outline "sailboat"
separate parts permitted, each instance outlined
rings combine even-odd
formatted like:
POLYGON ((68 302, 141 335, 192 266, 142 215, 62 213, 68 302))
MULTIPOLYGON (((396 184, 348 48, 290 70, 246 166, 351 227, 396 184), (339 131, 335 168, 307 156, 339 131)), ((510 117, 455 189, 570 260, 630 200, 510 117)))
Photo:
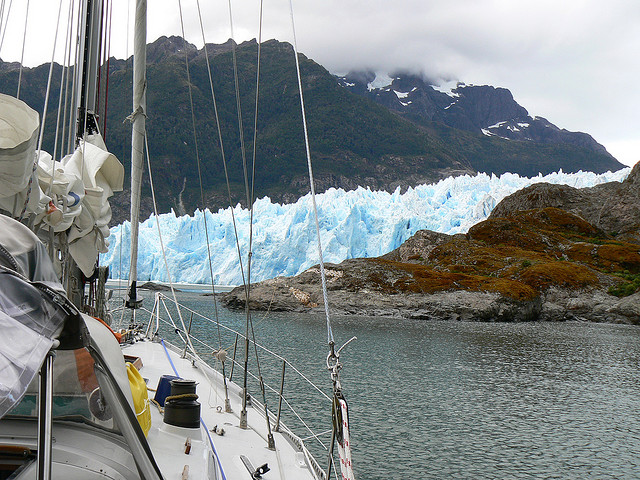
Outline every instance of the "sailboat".
MULTIPOLYGON (((132 271, 125 305, 131 313, 131 324, 121 332, 112 330, 101 289, 105 276, 95 260, 102 250, 110 217, 109 196, 123 188, 124 168, 103 142, 95 113, 96 82, 100 45, 101 0, 83 0, 79 19, 82 61, 76 61, 72 92, 78 103, 74 111, 76 130, 72 152, 58 160, 42 151, 46 101, 41 123, 36 112, 16 97, 0 96, 0 309, 0 479, 62 478, 163 479, 322 479, 338 477, 333 451, 337 444, 341 479, 353 480, 347 407, 340 384, 340 355, 329 326, 327 367, 331 375, 333 396, 324 395, 331 417, 330 442, 324 442, 326 458, 314 458, 304 440, 280 421, 286 365, 292 365, 284 359, 277 414, 248 392, 248 349, 259 347, 248 330, 236 333, 236 339, 245 344, 245 363, 228 358, 225 350, 216 351, 217 369, 199 355, 203 348, 191 334, 176 302, 177 322, 171 317, 163 296, 158 294, 149 316, 144 317, 137 293, 134 256, 138 245, 132 242, 132 271), (230 381, 234 366, 244 372, 242 386, 230 381), (165 338, 161 326, 168 317, 174 341, 165 338), (224 368, 231 363, 231 375, 224 368)), ((140 179, 145 139, 145 87, 146 1, 137 0, 132 140, 132 227, 137 229, 140 179)), ((265 386, 261 376, 257 377, 263 394, 265 386)))

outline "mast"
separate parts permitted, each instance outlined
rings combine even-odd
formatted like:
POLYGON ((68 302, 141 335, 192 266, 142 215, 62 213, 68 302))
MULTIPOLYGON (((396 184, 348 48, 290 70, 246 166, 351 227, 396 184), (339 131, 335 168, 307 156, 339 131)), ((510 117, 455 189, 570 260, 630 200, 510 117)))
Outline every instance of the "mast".
MULTIPOLYGON (((103 0, 86 0, 82 5, 81 20, 79 24, 81 29, 79 37, 79 46, 78 53, 81 59, 75 64, 80 66, 75 73, 75 82, 77 86, 77 95, 75 101, 75 123, 76 127, 75 142, 76 147, 89 136, 98 132, 97 123, 95 119, 95 111, 97 84, 97 74, 99 58, 97 47, 99 43, 100 29, 100 16, 103 0)), ((65 288, 68 297, 78 309, 83 310, 84 296, 84 280, 82 272, 74 260, 69 255, 65 288)))
POLYGON ((131 181, 131 251, 129 277, 129 290, 127 299, 125 303, 128 308, 136 309, 143 300, 138 300, 136 292, 139 220, 140 198, 143 164, 143 152, 145 141, 146 107, 146 12, 147 8, 146 0, 136 0, 136 5, 134 35, 134 60, 133 83, 133 112, 130 118, 132 122, 131 181))
POLYGON ((83 5, 82 17, 85 20, 80 23, 81 30, 80 34, 81 44, 80 49, 82 62, 81 67, 76 73, 77 97, 76 102, 77 106, 76 115, 76 145, 85 138, 85 134, 90 135, 98 131, 95 118, 97 86, 97 76, 99 57, 98 47, 100 40, 100 25, 103 0, 87 0, 83 5))

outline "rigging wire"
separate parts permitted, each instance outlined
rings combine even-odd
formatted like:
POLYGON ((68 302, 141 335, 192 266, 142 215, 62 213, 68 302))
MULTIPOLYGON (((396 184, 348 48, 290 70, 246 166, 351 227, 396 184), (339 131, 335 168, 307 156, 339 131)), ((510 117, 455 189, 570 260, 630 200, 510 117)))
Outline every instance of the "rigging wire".
MULTIPOLYGON (((199 174, 201 199, 203 207, 203 215, 205 222, 205 231, 207 247, 208 260, 214 306, 214 311, 217 327, 218 343, 218 347, 222 348, 222 344, 219 320, 214 278, 213 274, 212 259, 208 234, 208 230, 206 220, 206 214, 204 211, 205 202, 201 177, 199 174)), ((199 21, 204 48, 203 46, 205 56, 211 91, 219 137, 221 151, 224 159, 224 151, 222 145, 222 137, 218 115, 217 106, 213 85, 211 70, 208 53, 200 5, 200 1, 196 0, 199 21)), ((223 372, 224 370, 224 362, 223 364, 223 372)), ((226 384, 226 376, 225 381, 226 384)))
MULTIPOLYGON (((346 412, 346 402, 342 394, 339 376, 341 365, 339 358, 340 351, 350 342, 356 338, 354 337, 346 343, 336 352, 334 339, 330 319, 326 280, 322 250, 322 246, 316 200, 308 134, 298 51, 293 8, 293 1, 289 0, 293 40, 294 53, 298 84, 306 152, 311 194, 318 244, 318 251, 321 280, 327 327, 327 335, 329 350, 327 358, 327 367, 331 373, 334 396, 333 410, 342 409, 346 412)), ((343 478, 353 478, 350 459, 350 449, 338 441, 339 453, 341 460, 341 469, 343 478), (344 464, 343 453, 347 457, 344 464)), ((337 435, 337 427, 336 423, 337 413, 332 411, 334 417, 332 439, 329 454, 329 464, 326 474, 328 478, 331 473, 331 469, 334 464, 333 449, 337 435)), ((348 435, 348 429, 345 424, 345 435, 348 435)))
MULTIPOLYGON (((42 117, 40 125, 39 135, 37 147, 38 153, 33 166, 32 174, 29 180, 25 201, 19 217, 20 222, 24 217, 29 201, 32 188, 33 178, 39 162, 42 150, 42 146, 47 112, 50 95, 56 46, 60 23, 60 19, 62 10, 62 0, 60 0, 58 10, 55 35, 52 50, 52 57, 49 70, 48 78, 42 117)), ((23 55, 24 53, 24 43, 23 45, 23 55)), ((26 22, 25 24, 25 33, 26 31, 26 22)))
MULTIPOLYGON (((56 125, 56 130, 54 138, 54 149, 52 159, 52 168, 50 181, 46 195, 51 196, 51 192, 53 187, 53 183, 55 172, 55 163, 57 156, 58 143, 60 131, 60 125, 61 113, 63 109, 62 105, 63 99, 63 89, 66 73, 68 70, 68 64, 63 61, 61 73, 60 88, 58 103, 56 125)), ((65 37, 64 58, 67 58, 67 51, 71 49, 69 43, 70 39, 70 33, 73 8, 73 2, 69 1, 69 11, 67 21, 67 34, 65 37)))
MULTIPOLYGON (((64 103, 63 120, 61 136, 61 153, 60 158, 64 157, 65 154, 69 153, 68 142, 65 147, 65 131, 67 127, 67 122, 68 118, 67 113, 68 108, 71 101, 69 98, 69 80, 71 69, 71 57, 73 32, 73 7, 75 4, 75 0, 71 0, 69 8, 72 12, 70 15, 68 29, 68 39, 67 37, 68 47, 66 50, 64 95, 64 103)), ((66 135, 69 135, 68 131, 66 135)))
POLYGON ((328 343, 333 354, 333 348, 335 344, 331 324, 329 310, 328 297, 326 285, 326 277, 324 265, 318 215, 313 174, 310 151, 309 140, 305 110, 298 52, 292 0, 289 0, 293 38, 293 45, 299 92, 301 110, 305 143, 307 161, 311 192, 311 196, 317 235, 319 261, 322 287, 324 306, 326 319, 328 343))
MULTIPOLYGON (((244 366, 242 406, 240 417, 240 428, 246 428, 247 424, 247 413, 246 409, 247 403, 247 382, 248 366, 250 311, 249 308, 249 286, 245 274, 235 220, 232 212, 232 218, 234 222, 234 230, 236 238, 236 245, 239 259, 239 263, 245 294, 246 329, 245 330, 245 353, 244 366)), ((232 54, 235 90, 238 121, 239 135, 247 201, 249 200, 248 180, 247 176, 246 161, 240 100, 239 85, 237 70, 236 48, 234 37, 233 18, 231 0, 228 1, 232 54)), ((225 163, 225 173, 231 211, 233 212, 233 208, 230 188, 226 165, 225 163)))
POLYGON ((99 117, 99 111, 101 87, 103 55, 104 44, 103 40, 104 36, 105 20, 105 5, 106 1, 101 2, 101 10, 100 14, 98 32, 97 63, 97 82, 95 104, 95 114, 99 117))
MULTIPOLYGON (((256 91, 255 100, 254 123, 253 153, 252 162, 251 193, 248 200, 250 211, 249 236, 249 247, 247 263, 247 293, 246 302, 247 318, 251 331, 253 342, 260 387, 263 398, 265 412, 265 416, 268 420, 267 404, 264 381, 262 376, 261 369, 255 336, 255 331, 252 318, 249 312, 249 305, 251 282, 250 283, 253 237, 254 196, 255 182, 256 154, 257 136, 258 108, 260 77, 260 69, 263 17, 263 0, 260 0, 259 23, 259 32, 257 44, 256 91)), ((269 421, 267 420, 269 448, 276 448, 269 421)))
POLYGON ((2 30, 2 26, 5 22, 4 17, 4 12, 6 0, 2 0, 0 4, 0 33, 2 30))
MULTIPOLYGON (((233 20, 231 0, 228 0, 230 26, 230 30, 232 42, 232 54, 234 77, 236 99, 237 115, 241 153, 244 175, 245 188, 247 203, 250 199, 248 180, 245 143, 244 138, 244 130, 241 105, 238 70, 237 65, 237 57, 235 37, 233 25, 233 20)), ((250 208, 249 204, 246 208, 250 208)))
MULTIPOLYGON (((145 128, 144 135, 144 145, 149 176, 149 180, 154 211, 157 221, 155 222, 157 227, 160 246, 166 271, 167 271, 168 282, 171 290, 174 303, 175 303, 181 325, 184 332, 188 331, 184 322, 181 310, 178 302, 167 259, 160 227, 159 217, 151 168, 150 156, 148 146, 147 133, 145 128)), ((187 335, 187 342, 193 354, 197 357, 197 353, 190 338, 190 335, 187 335)))
POLYGON ((6 17, 4 17, 4 10, 5 0, 2 0, 2 12, 0 15, 0 30, 2 34, 0 40, 0 52, 2 49, 6 32, 9 21, 13 0, 10 0, 9 5, 7 11, 6 17), (4 27, 1 25, 4 21, 4 27))
MULTIPOLYGON (((240 428, 246 428, 247 384, 249 347, 249 332, 255 338, 249 305, 250 301, 250 270, 252 249, 253 190, 254 177, 252 177, 251 194, 249 188, 249 181, 247 169, 246 152, 240 95, 236 48, 231 0, 228 1, 232 54, 235 92, 240 145, 244 177, 245 192, 251 219, 249 229, 249 250, 247 256, 247 277, 245 275, 233 208, 227 169, 225 161, 225 174, 234 229, 241 273, 245 294, 246 327, 245 332, 245 352, 243 386, 244 393, 240 418, 240 428)), ((273 437, 270 430, 270 424, 268 423, 268 432, 269 448, 274 448, 273 437)), ((266 409, 266 396, 262 379, 260 382, 263 401, 266 409)), ((260 378, 262 378, 258 354, 255 350, 256 364, 260 378)), ((262 4, 261 2, 260 19, 260 32, 262 23, 262 4)), ((254 158, 253 171, 255 177, 255 160, 254 158)))
MULTIPOLYGON (((80 56, 81 42, 76 40, 75 58, 74 56, 75 63, 74 74, 72 77, 70 104, 74 104, 79 93, 78 79, 80 64, 80 56)), ((69 108, 69 124, 67 143, 67 152, 71 152, 75 150, 76 133, 74 128, 76 113, 75 108, 69 108)), ((82 30, 82 2, 78 2, 76 24, 76 32, 78 36, 82 30)))
MULTIPOLYGON (((201 162, 198 145, 194 105, 188 54, 186 38, 184 27, 183 13, 181 0, 178 0, 181 30, 183 39, 183 48, 185 55, 185 64, 187 80, 193 135, 194 146, 195 152, 200 191, 204 225, 210 271, 212 272, 211 262, 211 255, 209 241, 208 228, 205 207, 206 207, 205 203, 201 167, 201 162)), ((213 276, 211 272, 211 276, 212 288, 213 286, 213 276)), ((213 292, 215 299, 215 289, 214 287, 213 292)))
MULTIPOLYGON (((247 181, 246 160, 240 100, 238 75, 237 71, 236 50, 236 46, 234 38, 234 33, 231 0, 228 1, 229 15, 232 53, 237 112, 241 153, 244 169, 245 188, 247 195, 247 199, 249 198, 247 181)), ((237 227, 234 211, 227 166, 227 162, 224 160, 224 166, 226 183, 233 224, 240 269, 242 280, 245 290, 245 296, 247 296, 247 281, 243 264, 237 227)), ((220 132, 219 118, 218 120, 218 128, 220 132)))
MULTIPOLYGON (((253 218, 253 185, 255 174, 255 154, 254 156, 252 186, 251 187, 251 195, 249 195, 248 175, 247 175, 243 128, 239 90, 239 82, 235 49, 235 43, 232 43, 234 74, 234 80, 236 91, 236 98, 238 115, 239 131, 243 161, 245 184, 247 199, 251 209, 251 218, 253 218)), ((205 230, 210 269, 212 281, 212 288, 215 288, 213 284, 213 277, 207 226, 206 217, 203 187, 202 182, 200 160, 198 152, 195 119, 192 94, 192 89, 189 70, 188 59, 186 48, 186 39, 185 42, 185 56, 190 103, 194 133, 194 140, 198 165, 198 172, 201 196, 203 207, 203 216, 205 223, 205 230)), ((246 295, 247 325, 246 337, 247 341, 245 357, 248 353, 248 342, 249 326, 251 323, 251 332, 255 340, 255 335, 248 308, 249 302, 250 274, 252 226, 252 221, 250 222, 249 249, 247 264, 247 280, 244 282, 246 295)), ((200 6, 197 1, 201 30, 205 47, 205 52, 213 97, 215 103, 215 96, 213 90, 213 83, 211 77, 211 71, 206 48, 206 41, 202 21, 200 6)), ((257 349, 255 350, 257 368, 260 378, 261 389, 263 397, 263 401, 266 408, 266 396, 260 368, 257 349)), ((180 0, 178 0, 180 11, 181 26, 184 40, 184 28, 182 8, 180 0)), ((232 38, 233 38, 233 20, 231 6, 229 1, 230 22, 232 38)), ((270 448, 273 444, 273 437, 270 431, 270 425, 268 425, 269 435, 269 442, 270 448)), ((236 235, 241 269, 242 265, 238 239, 236 235)), ((262 24, 262 13, 260 16, 260 33, 262 24)), ((247 366, 245 361, 245 373, 246 375, 247 366)), ((246 396, 242 403, 246 403, 246 396)), ((215 300, 215 289, 214 291, 214 302, 215 300)), ((221 135, 220 139, 222 143, 221 135)))
POLYGON ((27 0, 26 9, 24 28, 23 36, 22 49, 20 64, 17 92, 16 98, 20 98, 20 93, 21 81, 23 69, 24 56, 26 40, 27 26, 28 19, 29 15, 29 10, 30 0, 27 0))
MULTIPOLYGON (((246 301, 248 310, 249 299, 251 284, 251 267, 253 239, 254 196, 255 188, 255 178, 257 134, 259 90, 260 80, 261 52, 263 17, 263 0, 260 0, 259 21, 259 31, 257 44, 256 77, 256 88, 254 118, 254 129, 252 155, 251 195, 248 199, 248 205, 250 209, 249 236, 249 245, 247 267, 247 296, 246 301)), ((255 345, 255 335, 252 318, 249 315, 248 319, 255 345)), ((255 353, 258 371, 260 373, 260 368, 257 349, 255 353)))
MULTIPOLYGON (((228 169, 228 165, 225 152, 219 112, 212 79, 211 68, 207 50, 206 42, 204 42, 205 57, 207 65, 208 74, 210 87, 214 109, 217 130, 226 184, 227 193, 235 239, 241 274, 244 284, 245 280, 244 270, 243 268, 237 224, 234 211, 228 169)), ((203 30, 202 20, 201 22, 201 29, 203 30)))
POLYGON ((103 139, 106 143, 107 114, 108 100, 109 91, 110 69, 111 36, 112 30, 112 22, 113 2, 111 1, 109 2, 108 25, 107 56, 106 75, 105 96, 104 115, 103 127, 102 132, 103 139))
MULTIPOLYGON (((183 13, 181 0, 178 0, 180 15, 180 20, 184 45, 186 71, 191 115, 193 132, 194 146, 196 155, 197 167, 201 195, 201 199, 203 206, 203 216, 209 261, 211 266, 211 256, 209 244, 208 228, 207 223, 203 187, 202 181, 201 166, 197 137, 194 105, 190 72, 187 46, 184 29, 183 13)), ((225 409, 230 410, 227 391, 226 378, 225 379, 225 409)), ((212 276, 212 286, 215 302, 215 290, 212 276)), ((186 337, 190 339, 189 333, 185 330, 186 337)), ((196 354, 195 349, 191 344, 194 354, 196 354)), ((179 308, 176 302, 176 307, 179 312, 179 308)), ((177 302, 177 298, 174 300, 177 302)), ((181 314, 180 318, 182 322, 181 314)))

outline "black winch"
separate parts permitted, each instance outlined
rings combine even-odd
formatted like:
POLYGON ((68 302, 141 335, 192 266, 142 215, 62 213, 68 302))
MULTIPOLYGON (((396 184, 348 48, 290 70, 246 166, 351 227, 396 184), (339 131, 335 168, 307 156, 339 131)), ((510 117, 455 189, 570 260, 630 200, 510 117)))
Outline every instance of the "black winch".
POLYGON ((171 387, 171 392, 170 396, 166 397, 164 407, 164 422, 171 425, 186 428, 198 428, 200 424, 200 414, 201 404, 197 401, 198 397, 196 393, 196 384, 195 380, 175 379, 170 381, 171 387))

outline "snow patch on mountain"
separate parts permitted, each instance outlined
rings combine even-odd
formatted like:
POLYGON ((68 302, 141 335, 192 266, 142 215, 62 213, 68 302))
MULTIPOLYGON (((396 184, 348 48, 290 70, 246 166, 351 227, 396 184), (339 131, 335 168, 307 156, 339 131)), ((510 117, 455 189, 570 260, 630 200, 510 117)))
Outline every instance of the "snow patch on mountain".
POLYGON ((466 85, 462 82, 458 82, 457 80, 452 80, 448 81, 445 81, 437 85, 433 84, 430 86, 435 90, 444 93, 453 98, 460 97, 460 94, 453 91, 458 88, 466 85))
POLYGON ((394 79, 389 76, 388 74, 384 73, 376 73, 375 79, 367 85, 368 90, 371 91, 377 89, 381 89, 390 86, 393 82, 394 79))

